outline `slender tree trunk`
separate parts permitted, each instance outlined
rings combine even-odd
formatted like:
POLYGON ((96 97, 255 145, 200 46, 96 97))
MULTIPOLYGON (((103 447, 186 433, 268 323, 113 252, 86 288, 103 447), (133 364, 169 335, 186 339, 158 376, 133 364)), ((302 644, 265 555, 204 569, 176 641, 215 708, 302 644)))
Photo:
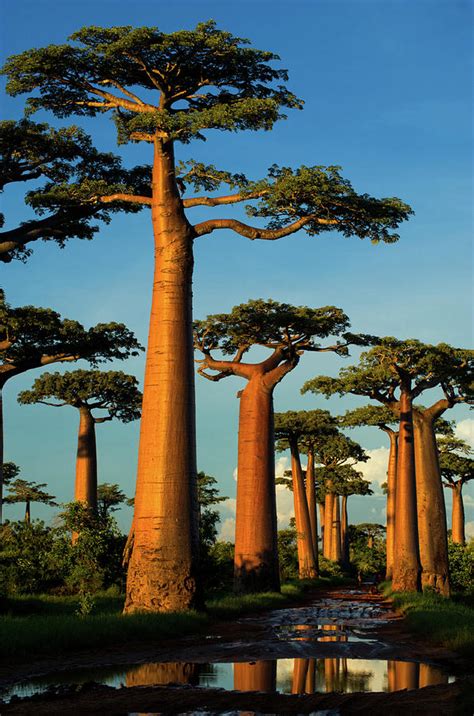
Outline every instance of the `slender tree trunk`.
POLYGON ((299 452, 296 440, 291 440, 290 446, 292 465, 293 485, 293 489, 295 504, 295 513, 297 537, 299 569, 299 575, 300 579, 310 578, 309 579, 317 578, 318 573, 312 538, 311 524, 302 471, 299 452))
POLYGON ((89 408, 82 406, 79 410, 80 415, 76 469, 75 492, 75 500, 79 501, 96 512, 97 508, 97 463, 95 429, 95 421, 89 408))
POLYGON ((417 505, 419 544, 422 571, 421 576, 421 584, 422 588, 430 587, 446 597, 450 595, 446 513, 444 497, 438 457, 438 452, 435 433, 433 426, 433 421, 428 411, 424 412, 413 410, 417 505))
POLYGON ((315 658, 309 658, 308 661, 308 669, 306 678, 305 691, 307 694, 311 694, 315 693, 316 685, 316 670, 317 662, 315 658))
POLYGON ((319 503, 320 520, 321 540, 321 551, 324 555, 324 539, 325 517, 325 507, 324 503, 319 503))
POLYGON ((135 535, 128 573, 125 611, 168 611, 188 609, 199 604, 201 596, 197 581, 199 545, 196 455, 195 444, 195 414, 192 312, 193 232, 185 216, 176 183, 172 142, 155 139, 152 184, 152 217, 155 242, 155 268, 144 386, 134 518, 135 535))
POLYGON ((348 530, 348 512, 347 508, 348 496, 344 494, 341 498, 341 561, 346 567, 349 563, 349 553, 348 530))
POLYGON ((340 505, 340 500, 339 495, 334 495, 333 512, 333 526, 331 532, 331 559, 336 562, 341 562, 341 528, 340 505))
POLYGON ((295 658, 294 661, 292 683, 291 693, 301 695, 305 693, 306 684, 309 664, 309 659, 303 658, 295 658))
POLYGON ((316 488, 315 488, 314 455, 312 448, 308 448, 306 478, 306 494, 308 506, 314 554, 316 562, 316 566, 318 566, 318 544, 317 521, 316 488))
POLYGON ((31 522, 31 503, 28 499, 26 502, 25 512, 25 516, 24 521, 28 524, 32 523, 31 522))
POLYGON ((462 481, 458 481, 454 486, 452 490, 453 501, 452 508, 452 541, 458 544, 465 545, 465 518, 462 491, 463 484, 462 481))
POLYGON ((420 565, 418 541, 415 467, 411 392, 409 386, 402 386, 400 401, 400 421, 397 468, 395 534, 393 576, 392 586, 395 591, 420 591, 420 565))
POLYGON ((273 409, 272 390, 265 386, 261 375, 257 375, 248 382, 240 397, 238 453, 238 469, 236 515, 234 580, 234 587, 237 592, 279 591, 280 587, 277 541, 277 526, 274 451, 273 409))
POLYGON ((394 545, 395 513, 396 491, 397 457, 398 437, 398 432, 387 430, 390 441, 390 449, 387 476, 387 480, 386 527, 386 579, 391 581, 393 573, 394 545))
POLYGON ((334 515, 334 509, 335 495, 329 491, 327 491, 325 497, 324 516, 324 557, 328 559, 332 559, 332 554, 331 550, 332 546, 333 521, 334 515))

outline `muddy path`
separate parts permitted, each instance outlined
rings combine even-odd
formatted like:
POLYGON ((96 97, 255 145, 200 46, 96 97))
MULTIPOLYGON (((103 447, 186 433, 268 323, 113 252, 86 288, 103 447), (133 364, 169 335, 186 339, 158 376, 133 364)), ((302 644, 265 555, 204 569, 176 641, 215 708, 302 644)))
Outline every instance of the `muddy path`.
POLYGON ((472 666, 448 651, 433 647, 413 637, 407 630, 403 620, 381 596, 362 589, 346 589, 309 594, 302 603, 240 618, 232 622, 215 622, 206 633, 152 646, 78 653, 60 660, 45 659, 0 668, 0 683, 4 700, 0 707, 0 714, 34 713, 39 714, 197 714, 203 715, 323 713, 327 716, 356 713, 382 714, 472 714, 474 710, 472 666))

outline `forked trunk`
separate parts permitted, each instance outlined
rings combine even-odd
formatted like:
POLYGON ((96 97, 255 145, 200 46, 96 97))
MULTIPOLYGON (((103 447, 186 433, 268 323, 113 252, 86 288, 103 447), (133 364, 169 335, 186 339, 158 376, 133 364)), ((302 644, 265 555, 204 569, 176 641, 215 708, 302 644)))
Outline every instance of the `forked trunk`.
POLYGON ((400 421, 397 468, 397 474, 394 557, 392 586, 395 591, 420 591, 420 565, 418 539, 415 471, 413 427, 411 392, 409 386, 402 386, 400 401, 400 421))
POLYGON ((192 311, 193 233, 185 217, 175 178, 173 147, 170 141, 155 139, 151 208, 155 243, 155 265, 152 302, 145 373, 134 518, 135 535, 128 571, 125 611, 166 611, 183 610, 196 606, 200 600, 197 578, 199 552, 197 482, 195 446, 195 416, 192 311))
POLYGON ((462 491, 463 483, 459 480, 454 486, 452 490, 453 501, 452 508, 452 541, 458 544, 465 545, 465 518, 462 491))
POLYGON ((349 552, 348 529, 348 513, 347 508, 348 496, 344 494, 341 498, 341 560, 343 564, 347 566, 349 563, 349 552))
POLYGON ((324 538, 323 553, 325 558, 332 559, 331 555, 333 526, 334 509, 335 495, 328 490, 325 495, 324 516, 324 538))
POLYGON ((398 433, 391 430, 388 433, 390 440, 390 449, 387 476, 386 527, 386 579, 391 581, 393 573, 394 545, 395 513, 396 491, 397 452, 398 440, 398 433))
POLYGON ((31 522, 31 503, 28 499, 26 502, 25 512, 25 516, 24 521, 28 524, 32 523, 31 522))
POLYGON ((339 495, 334 495, 333 510, 333 521, 331 533, 331 559, 336 562, 341 562, 341 528, 340 505, 340 500, 339 495))
POLYGON ((299 452, 296 440, 290 440, 290 446, 292 467, 293 489, 295 504, 295 514, 299 570, 299 579, 312 579, 318 577, 317 565, 313 545, 310 519, 301 465, 299 452))
POLYGON ((240 592, 279 591, 280 587, 277 542, 277 528, 274 449, 273 408, 272 389, 266 388, 262 375, 256 375, 247 384, 240 397, 238 455, 234 577, 234 590, 240 592))
POLYGON ((318 545, 317 522, 317 515, 316 494, 315 483, 314 460, 314 451, 309 447, 307 458, 306 483, 306 494, 308 506, 314 554, 315 554, 316 565, 318 565, 318 545))
POLYGON ((435 432, 433 426, 433 421, 429 414, 414 409, 413 413, 414 433, 418 526, 420 557, 422 571, 421 576, 421 583, 422 589, 430 587, 446 597, 450 594, 446 514, 435 432))
POLYGON ((80 417, 76 466, 75 495, 75 500, 79 501, 96 512, 97 508, 97 463, 95 429, 95 421, 88 406, 79 408, 80 417))

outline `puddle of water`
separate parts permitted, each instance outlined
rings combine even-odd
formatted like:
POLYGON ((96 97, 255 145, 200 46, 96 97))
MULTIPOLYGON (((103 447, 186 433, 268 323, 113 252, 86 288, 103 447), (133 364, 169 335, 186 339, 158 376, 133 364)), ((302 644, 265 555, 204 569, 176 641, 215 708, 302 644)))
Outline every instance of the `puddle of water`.
POLYGON ((413 662, 338 658, 296 658, 247 662, 193 663, 151 663, 122 667, 57 672, 54 676, 39 678, 17 684, 3 692, 3 700, 8 701, 14 696, 24 697, 46 691, 49 687, 70 684, 80 684, 93 681, 117 688, 123 685, 128 687, 172 684, 219 688, 228 690, 274 692, 300 694, 310 693, 392 691, 403 689, 414 689, 436 684, 446 684, 454 679, 434 665, 413 662))

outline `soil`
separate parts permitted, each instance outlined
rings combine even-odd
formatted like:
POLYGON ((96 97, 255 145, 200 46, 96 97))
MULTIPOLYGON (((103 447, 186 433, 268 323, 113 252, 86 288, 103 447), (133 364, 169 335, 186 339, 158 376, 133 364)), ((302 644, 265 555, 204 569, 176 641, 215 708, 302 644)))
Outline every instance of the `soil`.
POLYGON ((73 686, 51 687, 49 692, 22 699, 14 697, 8 704, 0 702, 0 714, 137 714, 227 714, 313 714, 322 711, 325 716, 340 714, 424 714, 471 715, 474 711, 474 679, 471 665, 455 654, 428 644, 409 633, 402 617, 393 610, 390 602, 366 589, 344 589, 308 594, 302 603, 243 617, 233 622, 215 622, 206 633, 146 647, 139 645, 61 656, 61 663, 51 657, 0 667, 0 687, 5 688, 12 683, 50 674, 52 683, 58 670, 68 671, 81 668, 98 669, 108 666, 169 662, 191 664, 218 662, 250 662, 283 658, 312 659, 375 659, 417 662, 443 667, 457 677, 456 681, 389 693, 325 693, 291 694, 236 691, 192 686, 176 678, 179 683, 155 686, 150 681, 117 689, 95 683, 73 686), (337 623, 328 629, 342 629, 339 640, 321 640, 323 624, 337 623))

